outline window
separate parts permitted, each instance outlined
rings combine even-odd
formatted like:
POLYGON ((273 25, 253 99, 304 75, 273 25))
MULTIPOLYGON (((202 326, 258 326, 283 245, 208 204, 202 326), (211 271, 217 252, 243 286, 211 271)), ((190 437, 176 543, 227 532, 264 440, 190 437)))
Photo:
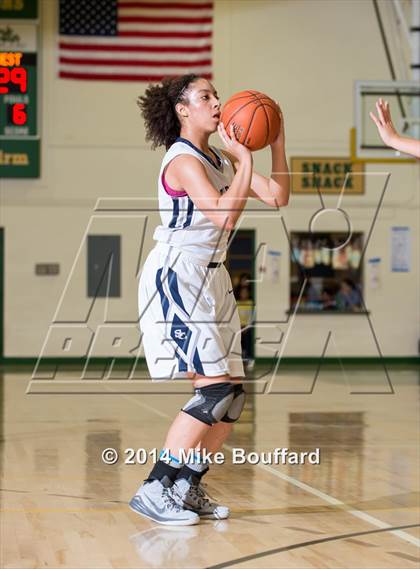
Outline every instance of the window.
POLYGON ((363 244, 363 233, 353 233, 349 240, 347 233, 339 232, 320 233, 300 232, 291 232, 291 263, 290 304, 291 310, 295 309, 300 293, 302 296, 297 311, 302 313, 321 312, 336 312, 345 313, 364 312, 363 299, 361 256, 363 244))

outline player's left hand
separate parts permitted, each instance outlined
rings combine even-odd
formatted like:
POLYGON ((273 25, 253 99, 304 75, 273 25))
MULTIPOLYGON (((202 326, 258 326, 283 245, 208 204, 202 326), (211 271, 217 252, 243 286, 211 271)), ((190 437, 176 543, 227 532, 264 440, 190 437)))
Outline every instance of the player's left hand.
POLYGON ((228 151, 239 161, 250 158, 252 162, 252 153, 246 146, 242 144, 237 140, 235 132, 233 123, 230 124, 230 137, 227 133, 224 124, 220 121, 218 125, 218 133, 227 151, 228 151))
POLYGON ((276 147, 280 146, 284 147, 285 141, 285 140, 284 118, 278 101, 275 101, 278 112, 280 116, 280 128, 278 136, 276 138, 270 146, 272 147, 276 147))

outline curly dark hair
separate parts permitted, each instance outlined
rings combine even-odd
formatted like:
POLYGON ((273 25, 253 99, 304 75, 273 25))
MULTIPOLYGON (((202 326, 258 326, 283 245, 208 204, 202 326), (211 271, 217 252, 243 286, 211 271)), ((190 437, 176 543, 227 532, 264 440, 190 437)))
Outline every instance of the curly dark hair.
POLYGON ((137 102, 145 122, 146 132, 146 141, 152 141, 152 149, 165 144, 167 150, 174 142, 180 133, 181 125, 175 109, 176 104, 180 102, 184 103, 188 103, 188 88, 191 83, 200 78, 200 75, 190 74, 185 75, 166 77, 162 80, 160 84, 150 84, 143 95, 138 97, 137 102))

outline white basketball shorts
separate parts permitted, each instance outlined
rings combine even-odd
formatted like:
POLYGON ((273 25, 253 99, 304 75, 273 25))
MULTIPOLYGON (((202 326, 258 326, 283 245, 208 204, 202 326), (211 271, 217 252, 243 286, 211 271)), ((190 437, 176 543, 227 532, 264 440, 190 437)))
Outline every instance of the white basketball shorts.
POLYGON ((241 336, 240 323, 230 275, 223 264, 215 268, 208 268, 206 264, 185 254, 180 250, 166 244, 158 242, 145 261, 139 283, 139 308, 143 347, 150 376, 155 380, 163 380, 188 377, 187 372, 193 372, 210 377, 227 374, 233 377, 245 376, 241 354, 241 336))

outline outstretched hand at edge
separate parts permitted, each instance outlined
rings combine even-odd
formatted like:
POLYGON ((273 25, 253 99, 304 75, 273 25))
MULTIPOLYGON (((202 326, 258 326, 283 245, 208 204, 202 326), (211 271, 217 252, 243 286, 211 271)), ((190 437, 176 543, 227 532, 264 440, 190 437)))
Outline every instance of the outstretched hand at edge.
POLYGON ((376 125, 378 129, 379 134, 384 143, 388 146, 393 146, 395 141, 399 136, 393 124, 390 111, 389 104, 387 101, 383 101, 381 97, 376 103, 377 116, 372 112, 369 113, 371 118, 376 125))
POLYGON ((376 125, 380 136, 386 145, 395 149, 400 152, 413 156, 418 159, 420 159, 420 141, 414 138, 400 136, 397 132, 392 122, 391 115, 388 102, 379 99, 376 103, 376 107, 378 116, 371 112, 370 111, 370 116, 376 125))

